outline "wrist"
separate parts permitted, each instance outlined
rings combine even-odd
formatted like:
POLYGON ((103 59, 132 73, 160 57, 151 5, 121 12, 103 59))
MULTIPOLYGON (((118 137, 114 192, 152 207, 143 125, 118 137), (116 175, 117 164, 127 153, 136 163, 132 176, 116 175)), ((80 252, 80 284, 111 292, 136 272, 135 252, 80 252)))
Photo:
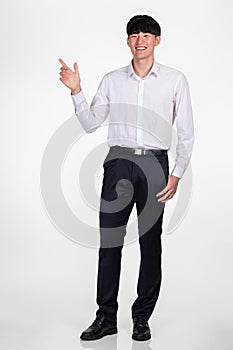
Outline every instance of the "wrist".
POLYGON ((77 94, 81 91, 81 87, 73 90, 71 90, 71 94, 73 95, 77 94))
POLYGON ((181 179, 177 176, 172 174, 170 176, 174 178, 178 181, 181 179))

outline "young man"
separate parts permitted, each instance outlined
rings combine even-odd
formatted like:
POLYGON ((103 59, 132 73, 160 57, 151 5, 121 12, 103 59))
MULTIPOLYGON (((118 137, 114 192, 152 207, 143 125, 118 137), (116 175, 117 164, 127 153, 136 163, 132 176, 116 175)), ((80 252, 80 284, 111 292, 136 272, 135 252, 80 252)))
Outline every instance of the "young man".
POLYGON ((154 58, 154 50, 161 40, 161 27, 152 17, 145 15, 136 15, 127 22, 127 44, 132 52, 133 58, 129 65, 115 70, 106 74, 101 81, 95 96, 89 106, 82 91, 77 63, 75 62, 73 71, 60 59, 61 66, 60 79, 70 90, 77 117, 86 132, 94 132, 109 115, 108 139, 107 143, 110 148, 104 164, 104 175, 102 187, 100 209, 100 240, 97 288, 97 303, 99 307, 94 321, 79 337, 84 340, 96 340, 108 335, 117 333, 117 316, 118 304, 117 299, 121 265, 121 255, 127 223, 134 204, 136 202, 141 257, 137 291, 138 295, 132 306, 133 331, 132 338, 136 340, 146 340, 152 338, 148 321, 154 309, 159 293, 161 282, 161 243, 162 225, 165 202, 171 199, 177 191, 177 186, 187 167, 192 153, 194 137, 192 109, 187 79, 183 73, 173 68, 158 63, 154 58), (174 121, 176 121, 178 141, 176 150, 177 154, 174 167, 169 175, 168 153, 171 143, 171 132, 174 121))

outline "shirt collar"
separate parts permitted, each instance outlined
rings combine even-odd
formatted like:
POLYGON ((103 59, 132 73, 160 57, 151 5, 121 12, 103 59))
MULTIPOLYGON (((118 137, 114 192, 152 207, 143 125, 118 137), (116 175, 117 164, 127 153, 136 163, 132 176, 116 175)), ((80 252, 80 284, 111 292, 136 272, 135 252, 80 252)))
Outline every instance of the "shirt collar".
MULTIPOLYGON (((152 67, 150 71, 146 77, 143 78, 145 78, 151 75, 152 74, 154 74, 157 78, 159 75, 159 73, 158 72, 160 67, 159 66, 158 62, 154 59, 154 62, 152 67)), ((133 58, 130 63, 127 67, 127 78, 128 78, 132 75, 133 75, 137 76, 136 75, 132 64, 133 58)))

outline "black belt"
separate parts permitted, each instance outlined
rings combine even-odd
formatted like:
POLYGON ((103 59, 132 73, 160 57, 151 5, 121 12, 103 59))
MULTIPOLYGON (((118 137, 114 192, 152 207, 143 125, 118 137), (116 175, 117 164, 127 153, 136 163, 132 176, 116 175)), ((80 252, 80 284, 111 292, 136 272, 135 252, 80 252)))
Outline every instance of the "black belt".
POLYGON ((167 155, 167 150, 160 150, 152 149, 134 148, 128 147, 116 146, 112 146, 111 148, 110 146, 110 150, 117 150, 121 151, 121 150, 131 154, 140 155, 148 155, 152 153, 152 154, 157 155, 167 155))

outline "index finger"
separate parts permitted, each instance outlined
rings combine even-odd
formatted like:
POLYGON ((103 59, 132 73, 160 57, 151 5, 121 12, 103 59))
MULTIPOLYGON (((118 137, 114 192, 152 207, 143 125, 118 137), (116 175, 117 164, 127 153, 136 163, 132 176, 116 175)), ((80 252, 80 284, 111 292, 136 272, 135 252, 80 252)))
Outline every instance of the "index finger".
POLYGON ((61 63, 63 67, 69 68, 65 62, 60 58, 58 59, 60 63, 61 63))

